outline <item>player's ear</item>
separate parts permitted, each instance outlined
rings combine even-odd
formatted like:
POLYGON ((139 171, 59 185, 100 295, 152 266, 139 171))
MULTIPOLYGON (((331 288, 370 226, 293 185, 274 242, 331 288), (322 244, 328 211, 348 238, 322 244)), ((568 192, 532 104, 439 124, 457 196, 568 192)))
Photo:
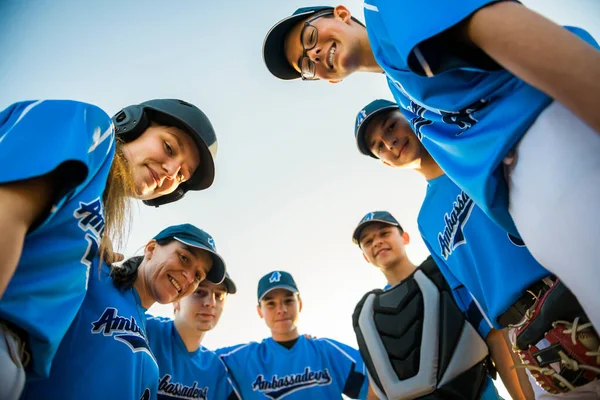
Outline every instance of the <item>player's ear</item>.
POLYGON ((180 302, 178 301, 177 301, 173 302, 174 313, 175 312, 180 311, 180 302))
POLYGON ((257 312, 260 318, 263 319, 264 319, 264 318, 260 304, 260 302, 257 306, 257 312))
POLYGON ((338 80, 329 80, 328 82, 331 84, 336 84, 342 82, 342 79, 338 80))
POLYGON ((146 260, 150 260, 152 257, 156 249, 157 244, 156 240, 152 239, 154 240, 149 241, 145 247, 144 252, 144 257, 146 260))
POLYGON ((343 5, 339 5, 334 8, 334 16, 340 19, 345 23, 349 23, 351 20, 351 14, 349 10, 344 6, 343 5))
POLYGON ((300 313, 302 310, 303 304, 300 295, 298 295, 299 311, 300 313))
POLYGON ((404 240, 404 244, 407 245, 410 243, 410 237, 408 233, 403 231, 402 236, 404 240))

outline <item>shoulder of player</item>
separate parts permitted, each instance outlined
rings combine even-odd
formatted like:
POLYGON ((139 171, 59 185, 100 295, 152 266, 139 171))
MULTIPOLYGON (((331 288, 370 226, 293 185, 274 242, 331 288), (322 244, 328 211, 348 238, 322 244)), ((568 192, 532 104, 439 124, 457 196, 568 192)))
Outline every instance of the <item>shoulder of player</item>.
POLYGON ((355 358, 348 352, 358 351, 353 347, 330 338, 319 338, 313 340, 315 344, 331 352, 338 353, 348 357, 351 359, 355 358))
POLYGON ((245 343, 225 347, 216 349, 213 352, 217 354, 220 358, 227 357, 242 357, 246 356, 256 350, 263 343, 253 342, 245 343))

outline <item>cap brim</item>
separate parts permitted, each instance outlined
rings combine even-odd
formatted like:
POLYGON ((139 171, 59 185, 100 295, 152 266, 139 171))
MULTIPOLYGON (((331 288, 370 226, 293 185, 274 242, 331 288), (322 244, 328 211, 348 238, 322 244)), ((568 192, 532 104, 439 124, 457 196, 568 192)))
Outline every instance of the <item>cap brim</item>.
POLYGON ((182 240, 181 238, 174 236, 173 238, 180 242, 189 246, 199 248, 207 251, 212 254, 213 262, 212 266, 206 277, 206 279, 212 283, 216 284, 220 284, 225 280, 226 272, 226 266, 224 261, 219 254, 214 251, 209 247, 202 244, 198 242, 187 240, 182 240))
POLYGON ((235 284, 232 279, 228 276, 226 276, 223 282, 226 288, 228 294, 234 294, 237 292, 237 288, 235 284))
POLYGON ((386 220, 378 219, 370 219, 370 220, 360 223, 355 229, 353 233, 353 242, 359 245, 359 241, 360 235, 363 229, 368 225, 372 223, 378 222, 386 224, 393 226, 397 226, 399 227, 401 226, 397 223, 391 222, 386 220))
POLYGON ((291 286, 287 285, 278 285, 270 288, 265 292, 262 294, 258 300, 260 302, 267 294, 276 289, 284 289, 289 291, 293 293, 299 293, 299 291, 295 288, 291 286))
POLYGON ((275 77, 284 80, 292 80, 301 78, 301 74, 290 65, 285 55, 285 38, 289 31, 299 22, 308 16, 316 13, 318 11, 308 11, 303 13, 290 16, 283 19, 273 26, 266 36, 263 45, 263 58, 267 68, 275 77))
POLYGON ((389 106, 383 107, 372 113, 365 118, 357 128, 356 139, 356 143, 359 150, 362 154, 369 156, 373 158, 378 159, 371 151, 366 144, 364 138, 368 124, 372 119, 383 112, 394 109, 398 109, 398 105, 389 106))

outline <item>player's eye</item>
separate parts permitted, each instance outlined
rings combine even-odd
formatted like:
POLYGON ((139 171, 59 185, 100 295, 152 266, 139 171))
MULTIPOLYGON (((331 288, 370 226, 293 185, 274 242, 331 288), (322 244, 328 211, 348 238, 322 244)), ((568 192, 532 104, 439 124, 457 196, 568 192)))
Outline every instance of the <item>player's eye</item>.
POLYGON ((225 298, 226 297, 226 293, 215 293, 215 296, 218 301, 223 301, 225 298))
POLYGON ((393 130, 395 126, 396 122, 392 122, 388 127, 388 131, 390 132, 393 131, 393 130))
POLYGON ((164 144, 165 150, 169 156, 173 156, 173 148, 167 143, 169 142, 164 141, 164 144))
POLYGON ((185 254, 179 253, 179 257, 180 259, 183 263, 187 263, 189 260, 189 259, 185 254))
POLYGON ((205 290, 199 290, 195 292, 196 295, 200 297, 204 297, 208 295, 208 292, 205 290))

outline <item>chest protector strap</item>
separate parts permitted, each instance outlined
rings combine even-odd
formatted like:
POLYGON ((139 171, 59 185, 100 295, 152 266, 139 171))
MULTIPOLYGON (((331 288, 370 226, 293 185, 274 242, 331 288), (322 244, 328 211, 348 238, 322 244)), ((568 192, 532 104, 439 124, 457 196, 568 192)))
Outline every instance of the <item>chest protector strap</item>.
POLYGON ((467 321, 452 297, 450 288, 433 261, 429 259, 408 278, 386 291, 377 289, 366 294, 356 307, 353 316, 353 324, 362 357, 367 367, 372 388, 380 399, 479 399, 485 385, 487 372, 484 362, 488 353, 487 345, 472 325, 467 321))

